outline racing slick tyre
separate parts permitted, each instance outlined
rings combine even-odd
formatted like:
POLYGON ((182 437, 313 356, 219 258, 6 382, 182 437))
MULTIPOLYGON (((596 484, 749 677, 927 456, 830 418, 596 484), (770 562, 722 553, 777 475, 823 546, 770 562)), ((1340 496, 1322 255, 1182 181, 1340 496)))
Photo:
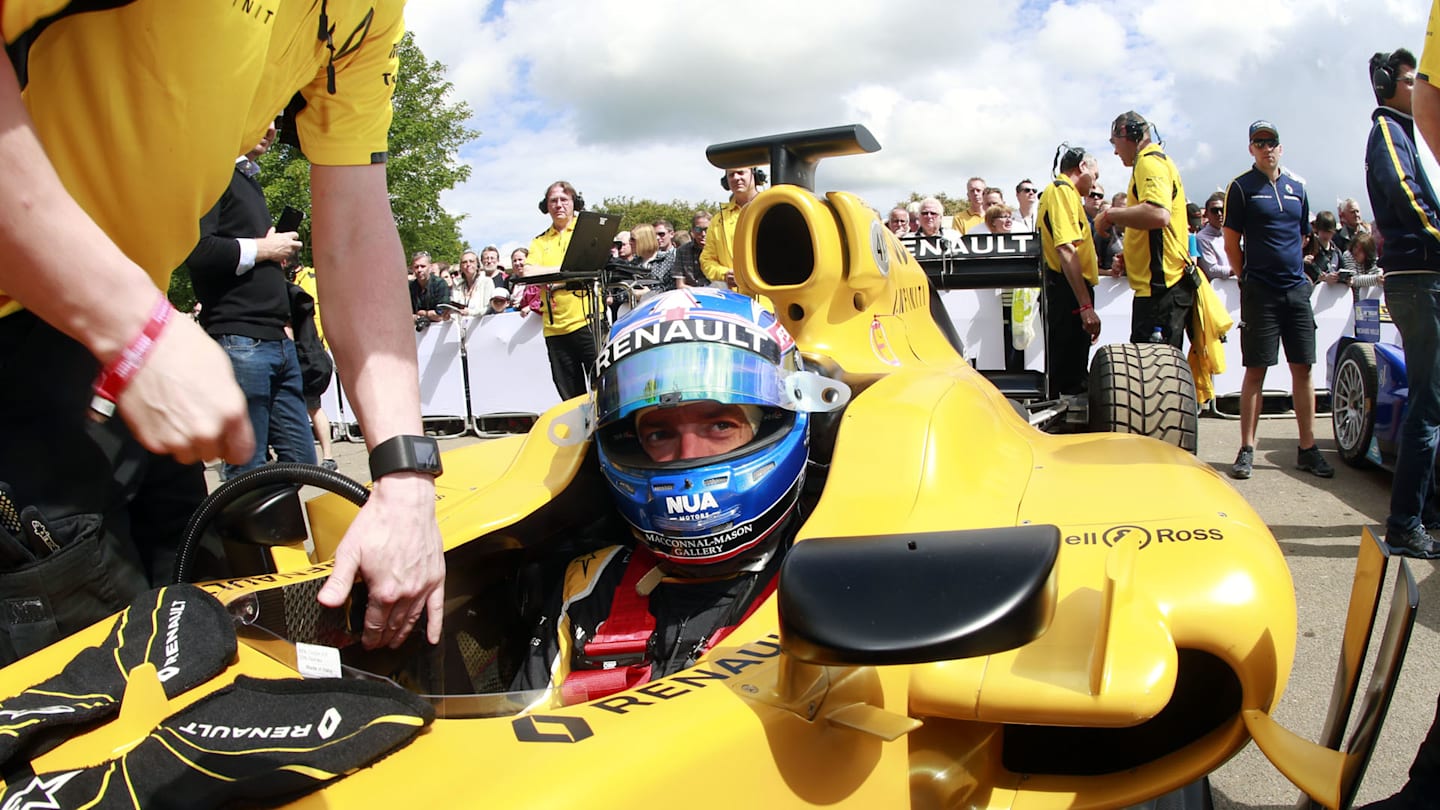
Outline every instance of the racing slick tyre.
POLYGON ((1365 467, 1371 465, 1367 453, 1371 445, 1376 419, 1375 406, 1378 389, 1377 362, 1373 345, 1361 342, 1352 342, 1341 353, 1336 368, 1332 391, 1333 432, 1339 454, 1346 463, 1354 467, 1365 467))
POLYGON ((1197 447, 1198 413, 1194 381, 1188 364, 1179 351, 1168 344, 1151 343, 1141 344, 1126 343, 1101 346, 1091 364, 1089 380, 1089 422, 1091 431, 1139 434, 1159 439, 1192 453, 1197 447))

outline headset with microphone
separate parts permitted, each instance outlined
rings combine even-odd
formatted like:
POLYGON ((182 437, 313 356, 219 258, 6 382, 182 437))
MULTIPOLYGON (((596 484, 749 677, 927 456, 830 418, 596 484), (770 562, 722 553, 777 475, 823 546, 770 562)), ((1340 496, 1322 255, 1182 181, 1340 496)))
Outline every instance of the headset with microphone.
MULTIPOLYGON (((755 187, 766 185, 768 178, 764 169, 756 167, 752 169, 752 173, 753 183, 755 187)), ((725 171, 722 175, 720 182, 722 188, 727 192, 731 190, 728 177, 729 171, 725 171)))
POLYGON ((1395 95, 1398 81, 1393 64, 1394 53, 1377 52, 1370 59, 1372 86, 1377 98, 1382 101, 1389 99, 1395 95))
POLYGON ((585 204, 582 195, 570 184, 566 181, 561 180, 553 183, 547 186, 546 196, 539 201, 538 206, 539 211, 543 214, 549 214, 548 203, 549 192, 559 185, 573 200, 573 211, 578 212, 585 210, 585 204))

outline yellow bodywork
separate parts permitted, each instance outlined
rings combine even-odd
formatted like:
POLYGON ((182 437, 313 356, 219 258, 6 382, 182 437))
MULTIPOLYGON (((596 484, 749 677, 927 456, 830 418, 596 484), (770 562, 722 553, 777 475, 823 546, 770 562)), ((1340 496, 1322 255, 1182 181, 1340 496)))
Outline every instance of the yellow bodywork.
MULTIPOLYGON (((855 398, 838 417, 825 487, 798 540, 1041 524, 1060 527, 1056 612, 1047 632, 1024 647, 980 658, 903 666, 821 668, 782 656, 773 598, 694 668, 603 700, 526 718, 440 719, 407 748, 296 803, 297 807, 602 807, 679 802, 692 807, 795 806, 1010 808, 1107 808, 1133 804, 1192 782, 1219 766, 1249 740, 1244 712, 1265 716, 1280 698, 1295 652, 1296 606, 1287 567, 1272 534, 1240 496, 1207 466, 1172 446, 1148 438, 1108 434, 1049 435, 1036 430, 948 344, 931 316, 929 286, 921 268, 857 197, 780 185, 747 206, 737 229, 737 279, 743 291, 768 297, 810 364, 851 384, 855 398), (1154 750, 1103 773, 1104 752, 1148 745, 1131 731, 1169 720, 1181 702, 1206 718, 1169 751, 1154 750), (1207 697, 1217 690, 1186 675, 1196 661, 1233 683, 1233 701, 1207 697), (1093 748, 1090 773, 1066 773, 1063 762, 1084 747, 1093 748)), ((574 435, 585 403, 574 399, 544 414, 528 436, 483 443, 447 453, 437 506, 453 583, 485 572, 464 556, 470 548, 521 549, 527 540, 510 529, 572 487, 595 487, 588 443, 574 435)), ((241 674, 294 678, 295 673, 242 638, 238 661, 219 678, 169 704, 140 696, 131 715, 59 747, 32 763, 38 772, 95 762, 134 732, 241 674)), ((10 694, 54 672, 79 648, 104 637, 99 625, 4 670, 0 694, 10 694)), ((318 559, 327 559, 355 508, 328 494, 308 503, 318 559)), ((329 566, 305 561, 286 573, 206 586, 223 601, 326 575, 329 566)))

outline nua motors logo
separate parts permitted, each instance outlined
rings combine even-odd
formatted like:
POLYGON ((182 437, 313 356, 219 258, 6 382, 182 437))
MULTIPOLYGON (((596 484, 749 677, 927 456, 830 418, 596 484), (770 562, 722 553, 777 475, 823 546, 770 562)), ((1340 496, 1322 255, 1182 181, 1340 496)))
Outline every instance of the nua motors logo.
POLYGON ((670 496, 666 496, 666 510, 668 515, 693 515, 719 509, 719 506, 713 494, 709 492, 704 493, 670 496))

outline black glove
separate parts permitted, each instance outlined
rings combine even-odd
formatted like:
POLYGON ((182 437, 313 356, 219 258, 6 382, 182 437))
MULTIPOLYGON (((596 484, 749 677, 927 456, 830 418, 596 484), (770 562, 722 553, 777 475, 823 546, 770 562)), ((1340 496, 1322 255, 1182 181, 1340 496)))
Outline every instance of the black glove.
POLYGON ((140 744, 117 759, 89 768, 23 777, 12 781, 0 794, 6 806, 28 807, 161 808, 219 807, 238 801, 276 803, 313 791, 329 781, 383 757, 408 743, 435 716, 431 705, 393 684, 355 680, 262 680, 241 676, 234 685, 216 692, 161 722, 140 744))
POLYGON ((172 585, 142 594, 119 616, 108 638, 100 646, 85 648, 58 674, 0 703, 0 763, 41 738, 55 738, 54 730, 104 720, 118 713, 131 670, 145 662, 153 663, 168 699, 172 698, 215 676, 235 658, 236 640, 232 618, 216 599, 194 585, 172 585))

